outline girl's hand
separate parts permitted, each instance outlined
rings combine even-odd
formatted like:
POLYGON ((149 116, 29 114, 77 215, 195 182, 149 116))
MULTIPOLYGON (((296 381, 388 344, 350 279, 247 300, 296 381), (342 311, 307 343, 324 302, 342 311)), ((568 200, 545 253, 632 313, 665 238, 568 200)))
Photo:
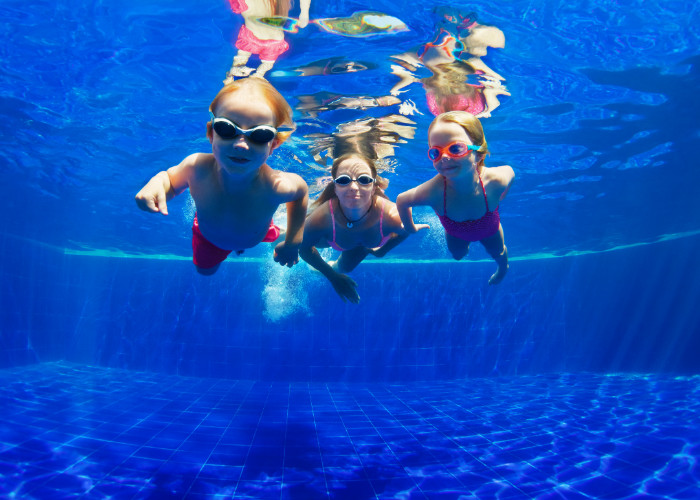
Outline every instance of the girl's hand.
POLYGON ((329 279, 336 292, 343 301, 348 301, 355 304, 359 303, 360 299, 356 289, 357 287, 357 283, 347 275, 340 273, 336 273, 333 277, 329 279))

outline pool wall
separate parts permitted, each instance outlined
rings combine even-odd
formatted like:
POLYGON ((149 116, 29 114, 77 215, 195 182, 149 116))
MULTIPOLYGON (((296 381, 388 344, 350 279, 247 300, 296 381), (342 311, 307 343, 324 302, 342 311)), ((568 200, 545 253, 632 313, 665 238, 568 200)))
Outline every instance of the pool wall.
POLYGON ((200 277, 187 260, 157 260, 69 255, 50 247, 3 235, 0 337, 0 368, 60 360, 76 363, 182 375, 277 381, 408 381, 567 371, 700 373, 700 326, 700 279, 695 260, 700 243, 698 236, 622 250, 574 257, 513 261, 507 279, 497 287, 486 287, 493 263, 384 264, 365 263, 354 273, 362 298, 360 306, 341 302, 327 283, 303 266, 290 270, 257 263, 226 262, 214 277, 200 277))

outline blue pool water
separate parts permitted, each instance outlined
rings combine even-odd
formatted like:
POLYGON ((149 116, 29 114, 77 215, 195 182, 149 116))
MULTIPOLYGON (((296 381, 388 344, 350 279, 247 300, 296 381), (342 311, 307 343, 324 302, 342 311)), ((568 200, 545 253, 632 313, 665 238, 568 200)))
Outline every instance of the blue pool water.
POLYGON ((477 244, 463 263, 450 260, 436 216, 416 209, 416 220, 432 225, 381 259, 368 258, 353 273, 362 300, 359 305, 343 303, 324 279, 304 265, 280 269, 264 244, 226 261, 213 277, 198 276, 191 263, 192 200, 185 194, 171 201, 169 218, 140 212, 132 197, 153 174, 210 145, 204 134, 209 104, 231 64, 240 19, 224 1, 24 2, 5 0, 0 6, 0 129, 3 218, 0 249, 0 498, 262 498, 267 499, 700 498, 700 361, 700 279, 696 259, 700 245, 699 7, 692 1, 596 1, 577 6, 558 1, 479 2, 454 9, 449 2, 311 1, 311 19, 346 17, 357 11, 380 11, 403 21, 409 30, 355 39, 325 30, 317 23, 285 36, 290 46, 267 76, 295 108, 296 132, 270 159, 273 167, 301 174, 315 197, 329 173, 323 161, 335 136, 358 124, 382 128, 384 148, 379 165, 391 198, 433 175, 425 154, 431 112, 424 86, 416 81, 398 95, 404 106, 334 107, 339 98, 381 98, 397 83, 397 57, 432 41, 447 11, 498 28, 506 35, 504 48, 490 48, 482 60, 501 76, 509 93, 483 122, 491 153, 487 165, 512 164, 517 180, 499 207, 512 266, 503 284, 486 286, 495 265, 477 244), (315 98, 327 106, 310 112, 301 105, 315 98))

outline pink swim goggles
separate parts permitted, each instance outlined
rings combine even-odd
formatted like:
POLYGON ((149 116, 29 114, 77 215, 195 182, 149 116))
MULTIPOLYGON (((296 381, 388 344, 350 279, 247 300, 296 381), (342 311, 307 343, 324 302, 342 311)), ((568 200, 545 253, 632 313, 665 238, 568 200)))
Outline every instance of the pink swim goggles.
POLYGON ((441 158, 443 154, 447 154, 450 158, 457 158, 465 156, 471 151, 478 151, 482 146, 470 145, 460 141, 456 141, 442 147, 435 146, 428 150, 428 156, 434 163, 441 158))

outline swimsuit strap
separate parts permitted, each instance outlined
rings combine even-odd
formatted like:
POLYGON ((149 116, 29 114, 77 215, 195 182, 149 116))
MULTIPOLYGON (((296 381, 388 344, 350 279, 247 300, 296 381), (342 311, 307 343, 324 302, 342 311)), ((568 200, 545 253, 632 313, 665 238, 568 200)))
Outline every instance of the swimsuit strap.
MULTIPOLYGON (((482 188, 482 191, 484 196, 487 214, 490 211, 484 185, 480 173, 479 175, 479 181, 482 188)), ((444 186, 443 195, 443 216, 447 216, 446 211, 446 179, 443 175, 444 186)))
POLYGON ((446 210, 446 177, 443 176, 443 216, 447 217, 446 210))
POLYGON ((482 179, 480 173, 479 174, 479 181, 481 185, 485 201, 487 213, 491 210, 489 210, 488 200, 486 195, 485 190, 482 179))
POLYGON ((380 235, 383 239, 384 238, 383 229, 383 219, 384 207, 384 203, 383 198, 380 197, 381 201, 380 210, 380 235))
POLYGON ((332 220, 333 243, 333 245, 337 246, 336 239, 336 234, 335 221, 333 207, 332 202, 333 200, 332 197, 330 201, 329 199, 329 204, 330 212, 332 220))

